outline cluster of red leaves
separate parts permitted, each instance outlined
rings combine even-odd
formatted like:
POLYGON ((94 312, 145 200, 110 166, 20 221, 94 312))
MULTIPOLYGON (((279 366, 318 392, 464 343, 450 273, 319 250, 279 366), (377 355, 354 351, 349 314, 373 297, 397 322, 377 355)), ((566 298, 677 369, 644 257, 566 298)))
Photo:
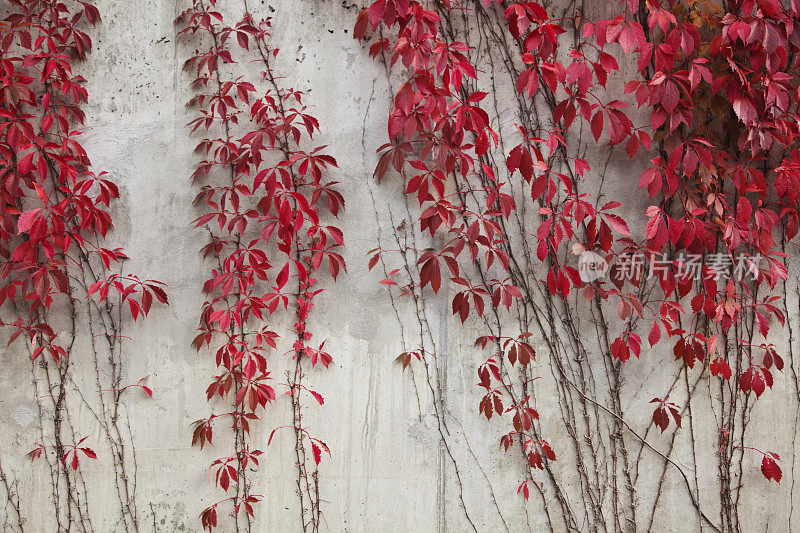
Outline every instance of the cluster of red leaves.
MULTIPOLYGON (((93 450, 87 447, 79 446, 89 437, 83 437, 74 445, 62 445, 59 455, 62 464, 66 466, 68 462, 73 471, 77 470, 79 466, 79 452, 86 457, 92 459, 97 459, 97 456, 93 450)), ((46 446, 40 443, 36 443, 36 447, 25 455, 32 461, 41 457, 46 452, 47 448, 55 448, 55 446, 46 446)))
MULTIPOLYGON (((793 148, 798 136, 796 74, 800 59, 800 8, 794 0, 788 9, 777 0, 731 0, 724 10, 712 2, 650 1, 643 6, 647 20, 637 20, 640 0, 629 0, 624 12, 611 19, 583 23, 577 41, 558 42, 576 20, 553 19, 538 2, 528 1, 503 4, 505 23, 520 47, 517 91, 521 97, 552 102, 552 127, 529 131, 519 126, 520 142, 505 155, 506 169, 494 168, 488 155, 497 149, 497 136, 481 103, 487 93, 469 90, 464 80, 478 77, 468 58, 469 44, 449 41, 440 32, 441 18, 462 7, 445 1, 438 13, 413 0, 377 0, 359 14, 353 35, 359 40, 382 25, 384 39, 372 43, 369 53, 402 65, 407 77, 395 95, 388 122, 389 142, 381 147, 375 175, 379 180, 392 168, 406 177, 405 192, 420 202, 420 230, 445 234, 444 244, 419 257, 419 285, 439 292, 444 268, 452 283, 466 288, 453 296, 452 309, 464 322, 473 310, 482 317, 488 296, 494 308, 509 307, 522 291, 514 285, 503 243, 511 239, 501 224, 518 206, 506 183, 519 175, 525 182, 542 218, 536 232, 537 258, 549 267, 544 282, 552 297, 565 299, 576 290, 587 299, 617 303, 623 332, 611 342, 610 356, 621 362, 641 353, 642 339, 634 330, 638 323, 649 322, 649 345, 674 336, 676 360, 738 384, 742 393, 760 395, 773 384, 768 365, 753 362, 765 347, 730 334, 752 316, 762 337, 768 335, 771 319, 785 322, 772 291, 787 276, 777 232, 790 241, 798 232, 800 185, 800 152, 793 148), (590 195, 578 192, 575 183, 592 171, 587 161, 568 155, 567 133, 579 117, 587 123, 595 141, 623 147, 631 159, 641 151, 658 152, 638 182, 651 198, 645 235, 638 240, 630 235, 628 223, 613 211, 622 204, 613 201, 598 209, 590 195), (611 280, 582 281, 576 269, 564 263, 565 253, 597 252, 612 264, 611 280), (645 257, 661 290, 651 300, 641 301, 646 271, 619 277, 623 257, 635 254, 645 257), (616 58, 623 55, 635 63, 636 75, 623 81, 632 101, 607 98, 606 83, 620 68, 616 58), (455 192, 469 175, 477 175, 484 188, 468 192, 485 197, 485 209, 469 208, 455 192), (472 285, 459 273, 465 263, 479 260, 491 276, 482 285, 472 285), (700 281, 687 274, 686 254, 701 256, 700 281), (638 127, 629 113, 633 103, 649 112, 650 123, 638 127), (728 360, 732 343, 742 345, 746 360, 740 365, 728 360), (725 275, 725 266, 744 266, 744 276, 725 275)), ((502 410, 503 380, 494 356, 478 372, 486 393, 478 409, 487 417, 502 410)), ((679 424, 677 406, 660 401, 652 420, 663 430, 668 425, 667 408, 679 424)), ((504 357, 512 358, 501 339, 491 339, 504 357)), ((377 250, 369 265, 374 266, 383 250, 377 250)))
MULTIPOLYGON (((636 57, 640 79, 628 81, 624 92, 634 94, 638 106, 650 108, 651 128, 662 149, 642 175, 639 186, 647 191, 653 203, 647 211, 648 220, 645 243, 628 243, 629 250, 637 247, 678 258, 681 252, 702 256, 702 283, 680 274, 687 271, 681 259, 658 263, 662 296, 657 312, 653 301, 640 304, 654 311, 649 338, 651 346, 660 341, 662 327, 669 337, 679 337, 674 349, 675 358, 691 369, 699 362, 701 369, 728 381, 734 377, 741 393, 759 396, 774 383, 771 368, 783 369, 783 361, 771 345, 751 343, 752 336, 732 336, 750 315, 763 338, 768 335, 773 317, 783 325, 785 316, 775 305, 779 297, 770 292, 788 276, 781 249, 798 231, 797 151, 793 147, 798 137, 797 93, 793 85, 798 65, 800 11, 794 1, 788 10, 776 0, 736 0, 722 8, 711 2, 701 5, 673 1, 664 5, 649 3, 649 42, 633 22, 619 16, 615 22, 634 28, 634 41, 625 49, 636 57), (746 357, 743 363, 728 360, 737 350, 719 349, 722 337, 739 345, 746 357), (689 316, 688 326, 676 327, 682 317, 689 316), (689 309, 680 301, 693 293, 689 309), (743 275, 733 276, 736 266, 744 266, 743 275)), ((584 35, 601 48, 614 41, 626 48, 619 33, 609 27, 613 20, 585 27, 584 35)), ((669 421, 661 401, 652 419, 663 431, 669 421)), ((771 457, 768 470, 761 470, 768 479, 780 480, 780 468, 771 457)), ((630 140, 626 148, 631 157, 639 150, 630 140)), ((630 289, 638 289, 643 280, 633 277, 630 289)), ((681 422, 673 405, 670 409, 679 427, 681 422)))
MULTIPOLYGON (((72 63, 85 58, 91 48, 91 39, 82 29, 99 21, 98 9, 88 2, 78 2, 74 5, 55 1, 14 1, 9 15, 0 24, 0 150, 0 204, 0 248, 1 270, 0 303, 10 299, 25 305, 30 314, 22 322, 32 332, 42 309, 49 309, 58 294, 69 294, 70 288, 66 267, 80 256, 97 258, 106 269, 127 258, 122 249, 104 249, 103 242, 112 225, 109 204, 119 193, 117 186, 102 172, 97 175, 91 172, 89 158, 78 140, 84 116, 81 106, 88 96, 82 78, 72 73, 72 63)), ((134 318, 149 311, 153 293, 166 304, 166 295, 154 280, 142 282, 134 276, 103 280, 88 287, 89 294, 101 290, 104 299, 110 286, 129 302, 134 318)))
POLYGON ((652 418, 654 423, 661 431, 663 433, 669 425, 670 413, 677 427, 681 427, 681 415, 678 406, 671 402, 667 402, 666 399, 654 398, 650 403, 657 403, 658 406, 653 413, 652 418))
MULTIPOLYGON (((488 93, 478 91, 468 92, 463 80, 476 77, 476 70, 465 54, 469 47, 464 42, 448 42, 439 32, 440 15, 415 2, 378 0, 360 14, 355 29, 355 37, 361 39, 370 28, 375 29, 381 24, 393 29, 392 37, 373 43, 370 52, 374 57, 387 51, 391 54, 391 63, 401 62, 410 76, 396 93, 388 125, 390 142, 380 148, 381 155, 374 175, 380 180, 392 167, 398 172, 411 170, 404 192, 416 197, 421 208, 420 227, 431 234, 442 231, 449 235, 445 245, 433 251, 424 251, 419 258, 419 284, 422 289, 429 285, 434 292, 440 291, 444 268, 451 282, 463 288, 452 298, 452 312, 465 321, 472 310, 481 317, 487 306, 508 308, 523 294, 508 276, 509 258, 502 246, 506 239, 499 219, 509 218, 516 205, 504 182, 498 179, 486 160, 487 153, 497 146, 498 136, 490 127, 488 114, 479 105, 488 93), (481 192, 485 194, 485 207, 479 210, 470 209, 459 201, 458 194, 445 192, 447 183, 472 172, 483 173, 488 184, 481 192), (495 264, 501 274, 480 285, 472 285, 460 273, 460 260, 465 257, 473 263, 480 258, 489 269, 495 264)), ((502 438, 502 444, 507 451, 517 438, 533 468, 543 468, 543 460, 555 460, 555 454, 548 443, 532 438, 532 424, 539 414, 527 405, 529 397, 506 404, 511 396, 501 374, 499 360, 494 355, 478 368, 478 376, 485 393, 479 404, 479 412, 488 419, 508 414, 514 429, 502 438)), ((535 352, 528 342, 529 332, 515 338, 480 337, 477 341, 480 346, 496 345, 512 365, 528 366, 535 357, 535 352)), ((510 158, 518 158, 516 166, 533 171, 529 152, 517 147, 510 158)), ((407 352, 398 357, 405 368, 419 352, 407 352)), ((384 251, 376 249, 368 265, 373 268, 384 251)), ((392 280, 382 280, 387 285, 397 284, 392 280)))
MULTIPOLYGON (((95 264, 91 273, 98 281, 83 289, 89 294, 100 292, 102 301, 111 289, 118 293, 121 302, 128 301, 133 319, 149 313, 154 296, 166 305, 167 297, 159 282, 152 280, 142 281, 135 276, 107 275, 110 265, 128 258, 120 248, 104 248, 104 242, 113 222, 109 209, 111 201, 119 196, 118 187, 104 172, 93 174, 88 156, 78 139, 85 115, 80 106, 88 99, 82 78, 72 73, 73 63, 83 60, 91 50, 92 42, 85 30, 100 20, 98 9, 88 1, 66 2, 55 0, 10 0, 4 10, 5 17, 0 24, 0 302, 13 301, 19 317, 12 322, 1 324, 12 329, 9 344, 22 335, 30 343, 34 360, 46 351, 58 365, 64 363, 70 353, 58 340, 58 333, 47 321, 48 311, 56 301, 76 298, 77 285, 71 281, 67 270, 73 265, 95 264)), ((97 457, 91 449, 79 446, 65 445, 55 451, 65 465, 69 458, 73 470, 78 468, 78 451, 92 459, 97 457)), ((33 459, 40 457, 47 447, 39 443, 28 455, 33 459)))
MULTIPOLYGON (((324 145, 306 152, 302 147, 320 127, 304 106, 302 92, 278 87, 268 61, 279 51, 269 47, 271 20, 254 21, 248 12, 235 26, 228 26, 213 1, 197 0, 177 18, 181 36, 205 36, 210 47, 194 53, 185 64, 197 93, 188 105, 197 109, 197 116, 189 125, 208 136, 198 143, 196 152, 205 156, 192 177, 195 181, 208 180, 194 202, 205 211, 194 223, 211 234, 211 241, 202 250, 217 263, 203 289, 209 299, 203 304, 198 334, 193 343, 197 350, 216 344, 215 360, 220 372, 207 388, 207 398, 233 398, 233 411, 195 422, 193 443, 202 446, 212 441, 214 419, 230 418, 234 429, 249 435, 251 423, 276 396, 268 369, 267 353, 277 347, 278 334, 270 328, 270 317, 277 313, 296 313, 295 340, 290 352, 295 360, 308 359, 313 367, 318 363, 327 368, 332 359, 321 344, 316 348, 309 343, 312 334, 305 325, 315 297, 322 291, 315 276, 325 264, 334 280, 345 267, 343 257, 335 250, 344 242, 340 228, 322 223, 323 214, 337 216, 344 204, 343 196, 334 189, 336 182, 323 181, 325 170, 336 165, 334 158, 323 153, 324 145), (220 66, 235 63, 237 55, 253 52, 262 64, 264 92, 242 78, 227 80, 220 66), (214 139, 213 132, 223 132, 214 139)), ((245 464, 257 468, 259 451, 245 447, 244 451, 214 462, 216 486, 235 493, 229 500, 252 516, 252 497, 238 487, 245 464)), ((201 512, 202 525, 210 529, 217 525, 217 503, 201 512)), ((311 438, 304 428, 297 428, 310 439, 316 465, 321 461, 322 440, 311 438)), ((308 391, 322 405, 322 395, 308 391)))

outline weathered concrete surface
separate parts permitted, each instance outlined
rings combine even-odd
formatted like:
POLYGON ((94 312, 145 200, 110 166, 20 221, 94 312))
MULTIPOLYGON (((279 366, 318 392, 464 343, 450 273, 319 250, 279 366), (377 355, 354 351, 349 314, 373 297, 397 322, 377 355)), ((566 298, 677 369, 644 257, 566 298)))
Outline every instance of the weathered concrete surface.
MULTIPOLYGON (((325 406, 308 408, 305 421, 330 446, 333 456, 320 467, 325 528, 330 531, 467 531, 461 499, 478 531, 542 529, 546 525, 537 505, 526 505, 514 492, 522 478, 519 458, 498 453, 499 427, 477 417, 476 367, 482 360, 471 348, 478 325, 462 327, 440 299, 437 314, 429 318, 442 360, 436 362, 444 375, 452 448, 464 489, 460 496, 451 461, 445 457, 425 379, 419 372, 404 372, 392 361, 404 348, 400 324, 417 324, 410 305, 400 301, 397 315, 379 281, 383 275, 367 271, 365 252, 376 247, 375 210, 391 205, 402 213, 403 199, 396 187, 376 185, 371 178, 377 147, 384 142, 390 94, 385 73, 350 36, 358 8, 346 2, 260 2, 251 6, 257 16, 274 15, 274 40, 282 50, 275 68, 293 86, 305 91, 322 128, 318 143, 327 145, 340 164, 332 174, 346 192, 347 208, 340 221, 346 237, 347 274, 318 300, 312 323, 317 338, 327 338, 336 365, 310 374, 309 383, 325 396, 325 406)), ((125 371, 129 383, 147 375, 154 399, 136 393, 127 398, 138 463, 137 501, 142 530, 200 531, 199 512, 222 494, 210 486, 207 465, 230 448, 221 430, 213 448, 191 448, 191 422, 210 413, 204 391, 215 370, 211 354, 191 349, 208 266, 198 252, 205 240, 189 223, 199 214, 190 206, 197 191, 188 180, 196 162, 184 104, 191 96, 186 75, 180 70, 187 53, 177 44, 173 21, 178 9, 172 0, 98 1, 104 23, 94 30, 95 50, 83 70, 90 96, 84 142, 96 169, 111 172, 123 192, 115 208, 116 229, 111 239, 132 257, 125 270, 168 283, 171 306, 155 308, 146 322, 126 324, 125 371)), ((0 384, 0 445, 3 467, 19 480, 19 498, 28 531, 54 530, 49 504, 49 477, 42 465, 30 465, 24 456, 39 435, 28 361, 13 349, 6 354, 0 384)), ((753 434, 762 434, 766 448, 782 453, 786 478, 779 487, 760 478, 756 463, 745 468, 752 530, 787 531, 796 399, 786 373, 752 415, 753 434)), ((266 497, 256 508, 257 531, 296 531, 298 527, 291 435, 278 436, 268 450, 265 441, 272 429, 289 421, 288 403, 278 401, 254 431, 254 443, 267 451, 252 490, 266 497)), ((656 529, 682 531, 698 528, 681 479, 668 469, 656 529)), ((108 469, 86 463, 87 488, 96 531, 115 531, 116 502, 108 469)), ((653 363, 645 358, 626 369, 626 405, 639 407, 664 392, 663 376, 653 373, 653 363)), ((715 479, 714 431, 698 432, 698 445, 711 450, 699 481, 701 487, 715 479)), ((538 410, 556 435, 560 418, 555 400, 548 402, 549 385, 542 385, 538 410)), ((99 443, 99 433, 90 416, 78 410, 77 423, 99 443)), ((551 439, 567 472, 570 458, 568 440, 551 439)), ((628 164, 617 159, 608 172, 632 179, 628 164)), ((651 411, 641 408, 631 417, 644 425, 651 411)), ((717 426, 711 415, 695 425, 717 426)), ((686 453, 675 458, 682 465, 692 464, 686 453)), ((652 497, 655 486, 639 495, 642 501, 652 497)), ((617 187, 622 195, 631 191, 622 181, 617 187)), ((666 447, 667 435, 652 440, 666 447)), ((538 372, 547 373, 547 362, 540 362, 538 372)), ((284 375, 278 361, 275 376, 284 375)), ((102 464, 103 445, 97 445, 102 464)))

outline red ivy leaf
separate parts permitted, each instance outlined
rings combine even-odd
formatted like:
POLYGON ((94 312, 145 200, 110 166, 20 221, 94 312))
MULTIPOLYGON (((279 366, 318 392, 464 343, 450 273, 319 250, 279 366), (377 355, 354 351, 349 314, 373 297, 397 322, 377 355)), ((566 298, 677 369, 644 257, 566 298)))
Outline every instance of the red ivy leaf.
POLYGON ((710 370, 713 376, 721 375, 724 379, 729 380, 732 375, 732 371, 730 367, 727 362, 723 359, 718 357, 710 364, 710 370))
POLYGON ((312 449, 314 460, 317 466, 318 465, 319 465, 321 461, 321 455, 322 451, 320 447, 316 444, 317 443, 312 441, 312 449))
POLYGON ((773 456, 775 454, 765 454, 762 460, 761 471, 767 480, 774 480, 779 483, 782 476, 782 471, 780 467, 773 456))
POLYGON ((600 110, 591 118, 591 131, 594 137, 596 142, 598 142, 602 134, 604 122, 604 118, 602 110, 600 110))

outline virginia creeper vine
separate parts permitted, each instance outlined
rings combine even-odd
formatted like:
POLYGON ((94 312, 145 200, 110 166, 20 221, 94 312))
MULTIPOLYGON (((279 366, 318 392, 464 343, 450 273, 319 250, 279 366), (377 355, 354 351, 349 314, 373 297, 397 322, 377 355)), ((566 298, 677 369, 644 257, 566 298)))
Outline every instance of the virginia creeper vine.
POLYGON ((271 19, 256 20, 243 1, 244 16, 233 26, 227 24, 215 1, 198 0, 178 18, 183 38, 203 36, 207 47, 191 56, 185 66, 195 75, 193 86, 199 92, 189 104, 199 110, 190 126, 209 135, 198 144, 197 151, 205 156, 192 177, 194 181, 209 180, 195 200, 206 211, 195 222, 211 238, 202 253, 217 262, 203 288, 209 299, 202 308, 199 333, 194 342, 196 349, 217 345, 215 362, 220 371, 206 391, 208 399, 231 399, 232 410, 217 413, 195 423, 193 443, 211 444, 217 420, 230 420, 235 434, 234 454, 216 460, 211 466, 216 485, 232 495, 208 507, 200 514, 203 527, 210 529, 218 525, 218 505, 231 502, 236 530, 250 530, 254 504, 263 497, 252 493, 247 466, 256 467, 263 451, 250 447, 250 426, 277 397, 274 385, 285 387, 291 402, 292 422, 271 432, 268 445, 282 428, 293 431, 299 517, 304 531, 318 531, 322 516, 318 465, 329 448, 304 424, 302 398, 309 396, 322 405, 324 396, 308 387, 305 374, 318 365, 327 368, 333 359, 321 343, 312 345, 308 317, 321 290, 317 277, 325 264, 334 280, 345 267, 343 258, 334 250, 344 242, 340 228, 325 223, 326 214, 337 216, 345 203, 342 196, 324 176, 328 168, 337 166, 333 157, 324 153, 324 146, 304 149, 320 126, 304 105, 302 92, 281 86, 271 64, 278 51, 269 44, 271 19), (287 352, 293 362, 284 382, 271 374, 276 363, 269 361, 269 349, 278 349, 280 336, 275 330, 282 320, 293 321, 287 352), (240 57, 253 59, 261 70, 260 89, 244 77, 226 78, 240 57))
MULTIPOLYGON (((403 71, 388 120, 389 141, 381 147, 375 176, 380 180, 395 171, 403 176, 403 192, 417 200, 420 209, 409 213, 421 233, 431 236, 428 248, 376 249, 368 265, 405 263, 380 282, 424 302, 426 286, 437 294, 449 280, 451 310, 463 323, 473 316, 492 332, 477 339, 478 346, 494 352, 476 371, 484 393, 477 410, 487 418, 508 415, 512 428, 500 441, 506 451, 518 445, 531 469, 517 489, 528 499, 533 486, 544 499, 544 483, 553 488, 563 514, 558 518, 545 507, 549 528, 612 530, 652 526, 658 495, 649 516, 637 515, 638 464, 645 448, 679 470, 702 524, 713 529, 738 530, 741 487, 731 482, 742 475, 745 453, 756 453, 765 479, 781 481, 780 455, 745 445, 745 428, 754 401, 773 385, 773 372, 784 370, 783 358, 767 337, 773 322, 785 323, 779 293, 787 276, 783 248, 798 233, 797 77, 800 9, 772 0, 622 2, 617 15, 592 21, 580 2, 563 7, 529 2, 419 2, 411 0, 377 0, 359 14, 353 35, 359 40, 374 37, 369 54, 403 71), (680 373, 654 404, 652 422, 663 434, 673 422, 680 429, 702 377, 711 376, 707 386, 719 432, 719 518, 714 521, 700 504, 700 487, 671 458, 661 451, 648 441, 649 428, 634 429, 623 412, 620 388, 629 356, 644 352, 643 335, 649 346, 670 342, 680 373), (540 339, 555 378, 565 425, 571 438, 584 507, 574 506, 550 466, 557 453, 543 437, 535 405, 533 362, 543 356, 534 339, 540 339), (651 203, 643 211, 645 231, 630 233, 632 218, 622 217, 622 202, 601 200, 606 193, 587 180, 606 173, 586 157, 582 139, 584 124, 595 143, 605 143, 612 154, 651 159, 637 183, 651 203), (583 277, 574 255, 610 264, 607 277, 583 277), (516 124, 512 128, 499 116, 498 100, 510 96, 517 102, 516 124), (589 313, 597 336, 593 341, 580 332, 580 313, 589 313), (508 78, 515 94, 502 93, 499 77, 508 78), (603 506, 607 484, 611 480, 611 507, 603 506), (628 97, 616 98, 608 88, 619 86, 628 97), (536 469, 544 470, 545 481, 532 481, 536 469), (685 392, 674 389, 683 380, 685 392)), ((424 350, 401 355, 403 366, 423 358, 424 350)))
MULTIPOLYGON (((38 411, 39 437, 27 457, 44 460, 50 473, 54 522, 59 531, 90 531, 112 518, 123 531, 138 530, 139 516, 136 506, 137 467, 127 402, 133 390, 143 390, 145 399, 152 395, 143 378, 130 384, 123 370, 123 305, 134 321, 150 312, 154 299, 166 304, 168 300, 161 283, 121 272, 126 256, 121 248, 107 248, 106 239, 112 227, 111 201, 119 196, 119 188, 105 172, 93 173, 87 152, 78 140, 85 116, 81 107, 88 97, 83 78, 73 73, 73 66, 88 56, 93 42, 86 31, 100 20, 99 10, 90 2, 46 0, 9 0, 0 28, 0 165, 2 215, 0 219, 0 304, 7 305, 0 325, 10 332, 9 343, 25 344, 30 356, 33 393, 38 411), (81 464, 86 459, 98 459, 112 469, 119 507, 116 519, 110 509, 95 515, 81 464), (98 444, 70 413, 78 409, 91 415, 108 449, 96 454, 98 444), (88 376, 76 367, 75 361, 92 371, 88 376)), ((4 487, 17 515, 12 529, 24 530, 28 518, 44 514, 39 502, 20 502, 3 473, 4 487)))

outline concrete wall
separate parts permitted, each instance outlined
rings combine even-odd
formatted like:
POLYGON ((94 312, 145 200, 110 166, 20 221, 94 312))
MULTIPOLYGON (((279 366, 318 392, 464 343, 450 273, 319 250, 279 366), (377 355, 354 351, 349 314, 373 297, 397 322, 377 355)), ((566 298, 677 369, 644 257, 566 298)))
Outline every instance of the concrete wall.
MULTIPOLYGON (((473 322, 464 326, 448 312, 446 297, 430 298, 427 317, 440 357, 436 360, 438 393, 449 414, 441 431, 423 369, 403 372, 393 359, 414 344, 414 310, 408 301, 391 302, 376 270, 368 273, 365 252, 377 246, 376 211, 386 240, 391 234, 389 207, 401 216, 406 208, 397 181, 377 185, 371 178, 377 147, 384 142, 390 92, 385 72, 351 36, 358 7, 344 2, 255 0, 250 9, 275 18, 274 40, 282 50, 275 69, 292 85, 305 91, 323 130, 318 138, 340 162, 333 174, 348 204, 340 222, 345 235, 348 273, 322 295, 311 320, 317 337, 328 339, 335 366, 309 374, 309 385, 325 395, 325 406, 307 408, 306 422, 333 450, 320 469, 325 531, 448 531, 477 530, 539 531, 547 527, 540 503, 556 507, 552 492, 527 503, 514 492, 525 476, 520 457, 499 452, 500 427, 477 416, 476 366, 485 358, 471 346, 482 325, 473 322)), ((195 188, 188 179, 196 163, 184 104, 191 96, 186 75, 180 70, 187 53, 177 41, 173 21, 179 9, 172 0, 98 1, 104 22, 92 31, 96 48, 82 69, 90 96, 83 140, 97 170, 110 171, 123 192, 114 209, 116 227, 111 242, 124 247, 131 258, 125 270, 168 283, 170 307, 156 307, 147 320, 125 324, 124 371, 129 383, 147 375, 154 397, 132 392, 125 401, 136 451, 136 499, 141 531, 199 531, 198 513, 222 494, 209 484, 207 464, 231 447, 221 430, 216 447, 191 448, 191 422, 210 413, 204 390, 215 370, 211 354, 191 349, 208 268, 198 251, 205 242, 201 232, 191 229, 195 188)), ((29 464, 24 455, 39 437, 36 401, 26 354, 12 347, 6 354, 0 382, 0 459, 7 475, 18 480, 18 496, 27 531, 54 531, 48 470, 42 463, 29 464)), ((794 431, 797 401, 791 373, 785 371, 752 415, 752 432, 767 448, 781 453, 786 478, 779 486, 763 479, 757 470, 758 457, 746 457, 743 500, 747 530, 788 531, 790 518, 794 431)), ((255 531, 295 531, 299 529, 292 437, 286 432, 266 449, 269 431, 290 421, 288 401, 277 401, 254 431, 253 441, 267 450, 252 491, 266 497, 256 508, 255 531)), ((100 428, 77 400, 71 415, 101 457, 83 465, 95 530, 118 531, 118 506, 100 428)), ((625 405, 636 428, 646 427, 650 413, 645 404, 674 377, 653 374, 653 358, 672 357, 664 347, 625 368, 625 405)), ((668 468, 653 528, 662 532, 701 529, 680 476, 668 468)), ((569 439, 559 436, 560 412, 552 383, 539 388, 539 411, 560 456, 555 467, 568 485, 579 481, 571 472, 569 439)), ((714 484, 716 423, 708 409, 694 421, 698 444, 706 450, 698 476, 700 488, 714 484)), ((639 501, 649 513, 663 461, 646 448, 639 501)), ((625 159, 615 158, 606 172, 621 181, 611 189, 628 195, 632 175, 625 159)), ((78 352, 73 356, 75 381, 91 392, 89 365, 78 352)), ((691 472, 691 452, 684 446, 673 459, 691 472)), ((653 446, 664 451, 670 443, 667 436, 651 435, 653 446)), ((704 502, 718 523, 712 490, 704 502)), ((544 359, 535 371, 551 376, 549 363, 544 359)), ((275 375, 282 376, 282 362, 277 358, 275 375)))

